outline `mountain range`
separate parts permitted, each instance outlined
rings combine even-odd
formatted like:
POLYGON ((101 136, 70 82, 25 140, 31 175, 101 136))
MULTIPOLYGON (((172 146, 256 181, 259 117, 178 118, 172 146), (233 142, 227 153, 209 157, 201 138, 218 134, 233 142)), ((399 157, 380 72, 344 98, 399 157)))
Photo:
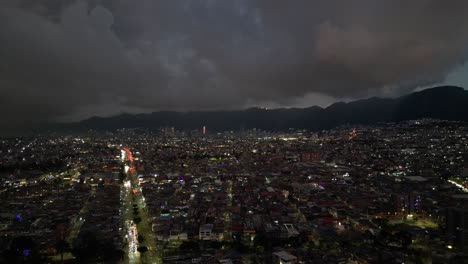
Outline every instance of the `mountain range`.
POLYGON ((374 97, 347 103, 341 102, 335 103, 325 108, 315 106, 307 108, 283 108, 270 110, 261 108, 253 108, 236 111, 200 111, 186 112, 164 111, 142 114, 123 114, 111 117, 95 117, 76 123, 59 125, 60 130, 75 131, 95 130, 100 131, 114 130, 121 128, 138 128, 157 129, 161 127, 174 127, 178 130, 186 130, 201 129, 204 125, 211 131, 223 131, 255 128, 272 131, 286 130, 290 128, 315 130, 328 129, 343 125, 365 125, 383 122, 397 122, 425 118, 430 118, 446 120, 468 121, 468 91, 456 86, 441 86, 427 89, 396 98, 380 98, 374 97))

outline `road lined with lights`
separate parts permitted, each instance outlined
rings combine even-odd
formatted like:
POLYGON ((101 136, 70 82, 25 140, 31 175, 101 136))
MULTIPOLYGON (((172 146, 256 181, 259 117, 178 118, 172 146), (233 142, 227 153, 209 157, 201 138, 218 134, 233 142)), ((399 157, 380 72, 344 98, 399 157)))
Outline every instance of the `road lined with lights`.
POLYGON ((76 217, 74 221, 73 227, 70 229, 70 233, 68 237, 67 242, 71 245, 78 235, 81 229, 81 227, 85 221, 85 217, 90 207, 90 202, 91 198, 95 196, 96 190, 95 188, 91 188, 89 195, 83 206, 80 211, 76 217))
POLYGON ((128 248, 126 250, 128 259, 128 263, 140 263, 140 254, 137 250, 138 246, 138 240, 137 238, 138 234, 136 226, 133 222, 132 213, 132 207, 130 190, 129 185, 126 181, 123 187, 124 191, 124 196, 121 201, 122 205, 122 217, 124 220, 124 227, 125 229, 124 234, 126 240, 128 244, 128 248))
POLYGON ((137 172, 133 163, 134 159, 132 152, 128 148, 124 147, 122 149, 122 161, 126 163, 124 169, 129 179, 124 184, 125 194, 122 203, 123 203, 126 232, 126 238, 128 242, 128 257, 129 263, 162 263, 161 259, 158 255, 156 241, 151 229, 152 222, 150 217, 146 211, 144 210, 145 206, 144 198, 141 193, 141 187, 138 185, 137 172), (138 248, 146 247, 147 251, 143 253, 139 253, 138 248), (139 233, 142 236, 144 241, 140 244, 138 240, 139 233), (140 219, 139 223, 135 223, 134 218, 140 219), (139 212, 134 215, 134 211, 139 212))
POLYGON ((454 181, 450 180, 448 180, 448 182, 456 186, 465 192, 468 192, 468 188, 467 188, 460 184, 454 181))
MULTIPOLYGON (((121 212, 123 217, 125 232, 125 239, 128 245, 126 249, 127 262, 132 264, 141 262, 140 256, 140 252, 138 252, 138 231, 136 225, 133 221, 132 192, 131 180, 126 180, 122 187, 123 197, 121 197, 121 212)), ((121 150, 121 159, 124 164, 124 173, 130 178, 130 166, 125 163, 127 161, 133 162, 133 158, 127 154, 130 150, 123 148, 121 150)))

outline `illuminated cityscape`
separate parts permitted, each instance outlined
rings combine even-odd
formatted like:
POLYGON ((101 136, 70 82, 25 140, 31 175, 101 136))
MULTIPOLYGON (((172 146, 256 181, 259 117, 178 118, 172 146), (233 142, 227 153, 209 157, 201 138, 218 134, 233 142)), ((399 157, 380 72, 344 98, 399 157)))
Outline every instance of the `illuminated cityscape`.
POLYGON ((317 132, 293 130, 284 133, 255 130, 236 132, 211 133, 201 129, 198 136, 187 136, 186 132, 171 129, 171 133, 133 129, 122 129, 111 133, 68 136, 3 139, 1 145, 2 191, 1 230, 2 262, 29 261, 90 263, 95 262, 144 263, 383 263, 455 263, 466 256, 467 244, 468 128, 462 123, 424 119, 393 124, 339 128, 317 132))
POLYGON ((0 264, 468 264, 468 0, 48 0, 0 0, 0 264))

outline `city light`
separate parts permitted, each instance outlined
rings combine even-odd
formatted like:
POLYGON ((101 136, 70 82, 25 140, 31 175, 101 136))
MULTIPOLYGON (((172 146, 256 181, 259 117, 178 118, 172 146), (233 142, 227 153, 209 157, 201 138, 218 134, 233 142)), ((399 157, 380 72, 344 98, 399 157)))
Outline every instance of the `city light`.
POLYGON ((129 180, 124 182, 124 187, 129 188, 131 187, 131 181, 129 180))
MULTIPOLYGON (((236 259, 255 258, 266 263, 296 263, 307 260, 311 251, 320 260, 344 259, 360 262, 373 262, 378 250, 385 250, 387 256, 405 263, 413 261, 417 256, 400 253, 417 249, 426 256, 438 251, 438 258, 454 258, 463 253, 464 242, 457 239, 464 230, 462 223, 467 210, 464 181, 468 174, 464 150, 468 143, 457 136, 466 134, 467 128, 450 123, 446 126, 415 126, 413 122, 359 127, 353 140, 348 139, 350 128, 335 128, 321 132, 289 130, 285 132, 267 131, 217 132, 213 126, 213 132, 201 137, 199 127, 190 132, 174 131, 171 127, 161 136, 158 131, 124 130, 96 137, 86 137, 85 143, 58 137, 53 143, 45 143, 33 153, 43 159, 29 165, 22 163, 21 144, 16 147, 17 141, 0 150, 0 168, 3 162, 13 169, 20 162, 21 169, 9 171, 0 180, 0 193, 3 209, 0 234, 12 246, 15 239, 24 236, 33 240, 35 246, 25 256, 22 248, 12 250, 23 263, 38 255, 50 262, 60 262, 62 256, 56 251, 57 240, 62 237, 72 249, 64 253, 64 263, 80 258, 79 242, 95 234, 98 246, 122 253, 121 263, 148 263, 183 262, 214 263, 236 259), (57 162, 57 148, 66 162, 57 162), (60 223, 61 230, 50 223, 60 223), (351 239, 352 243, 337 243, 351 239)), ((23 152, 34 151, 32 145, 23 152)))

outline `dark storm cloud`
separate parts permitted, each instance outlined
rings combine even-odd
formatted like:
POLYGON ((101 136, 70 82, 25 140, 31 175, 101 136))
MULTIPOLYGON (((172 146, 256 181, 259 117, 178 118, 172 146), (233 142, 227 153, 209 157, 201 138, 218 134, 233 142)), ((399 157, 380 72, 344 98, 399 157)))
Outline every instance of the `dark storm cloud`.
POLYGON ((262 1, 263 18, 273 40, 277 31, 284 32, 288 47, 293 47, 293 51, 284 56, 282 50, 287 49, 280 46, 273 47, 274 53, 279 59, 286 62, 281 66, 275 62, 275 55, 261 61, 261 69, 267 69, 257 74, 248 75, 249 70, 244 68, 248 81, 257 85, 268 83, 269 88, 285 96, 293 94, 299 96, 309 91, 314 91, 338 97, 347 96, 361 96, 369 93, 377 93, 385 87, 413 88, 442 80, 447 72, 457 66, 466 59, 468 38, 468 20, 464 14, 468 7, 468 1, 432 1, 428 0, 412 1, 294 1, 286 7, 282 1, 262 1))
POLYGON ((113 15, 105 8, 97 7, 89 11, 84 3, 78 2, 60 10, 59 24, 38 15, 35 11, 26 12, 22 9, 12 8, 0 8, 0 52, 2 60, 0 64, 0 80, 2 89, 1 110, 13 113, 3 121, 19 122, 23 120, 46 119, 68 115, 79 109, 95 105, 112 103, 119 104, 131 96, 133 87, 142 87, 147 75, 152 75, 153 79, 163 84, 158 65, 151 62, 145 63, 146 59, 135 55, 130 56, 124 46, 111 29, 113 22, 113 15), (137 66, 132 60, 138 60, 137 66))
POLYGON ((9 121, 16 120, 27 122, 38 118, 51 119, 67 117, 81 118, 93 114, 110 114, 122 111, 147 111, 163 109, 229 109, 262 103, 285 105, 304 104, 304 96, 312 104, 329 102, 331 98, 352 98, 385 93, 398 93, 442 81, 448 73, 463 64, 468 56, 468 18, 464 12, 468 7, 468 2, 461 0, 446 1, 432 0, 360 0, 352 1, 328 0, 320 1, 298 0, 291 1, 269 0, 210 1, 98 0, 18 0, 0 3, 0 85, 1 89, 0 110, 12 113, 9 121))

